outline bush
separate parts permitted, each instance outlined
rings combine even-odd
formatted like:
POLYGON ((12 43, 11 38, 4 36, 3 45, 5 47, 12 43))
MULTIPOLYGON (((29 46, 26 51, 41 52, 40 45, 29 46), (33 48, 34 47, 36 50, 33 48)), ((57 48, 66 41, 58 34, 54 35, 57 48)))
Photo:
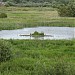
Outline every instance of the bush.
POLYGON ((44 36, 44 33, 42 32, 40 33, 36 31, 32 34, 30 35, 35 36, 44 36))
POLYGON ((9 3, 6 3, 5 6, 8 7, 10 6, 9 3))
POLYGON ((7 41, 1 40, 0 41, 0 62, 4 62, 5 61, 10 60, 11 56, 11 43, 10 45, 7 41))
POLYGON ((0 18, 7 18, 7 14, 5 13, 1 13, 0 16, 0 18))
POLYGON ((66 4, 68 5, 64 5, 60 6, 58 11, 60 16, 65 17, 75 17, 75 8, 74 4, 66 4))

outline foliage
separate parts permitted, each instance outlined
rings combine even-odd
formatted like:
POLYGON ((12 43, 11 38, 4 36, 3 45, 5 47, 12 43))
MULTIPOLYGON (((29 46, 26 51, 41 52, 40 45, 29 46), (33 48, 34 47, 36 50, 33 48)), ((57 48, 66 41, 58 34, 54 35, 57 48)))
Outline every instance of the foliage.
POLYGON ((40 33, 36 31, 32 34, 29 35, 36 36, 44 36, 44 33, 42 32, 40 33))
POLYGON ((71 17, 75 17, 75 6, 72 2, 72 4, 64 5, 60 6, 59 10, 58 11, 60 16, 67 17, 65 16, 71 17))
POLYGON ((74 60, 75 54, 75 40, 8 40, 9 44, 11 43, 12 45, 14 56, 12 60, 5 62, 1 63, 0 66, 1 75, 75 75, 75 58, 74 60))
POLYGON ((50 5, 55 6, 56 5, 63 4, 67 4, 70 3, 68 2, 73 0, 71 0, 1 0, 4 2, 9 2, 12 6, 29 6, 27 7, 32 6, 34 7, 39 6, 37 7, 42 6, 43 8, 43 6, 47 7, 45 6, 52 6, 50 5), (19 5, 17 5, 17 4, 18 4, 19 5), (53 4, 54 4, 55 5, 53 5, 53 4))
POLYGON ((0 18, 7 18, 7 14, 5 13, 0 13, 0 18))
POLYGON ((0 40, 0 62, 3 62, 11 59, 11 44, 6 41, 0 40))
POLYGON ((29 2, 33 2, 38 3, 42 2, 40 3, 47 2, 51 2, 52 3, 54 1, 58 2, 65 3, 69 2, 71 0, 62 0, 64 1, 60 0, 2 0, 3 2, 12 1, 17 3, 21 3, 25 2, 23 3, 29 2))

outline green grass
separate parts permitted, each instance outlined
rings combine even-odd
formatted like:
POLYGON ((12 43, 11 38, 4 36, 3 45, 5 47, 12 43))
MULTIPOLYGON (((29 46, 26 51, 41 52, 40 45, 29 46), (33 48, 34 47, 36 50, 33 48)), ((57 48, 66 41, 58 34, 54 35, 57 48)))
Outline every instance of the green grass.
POLYGON ((0 7, 0 12, 2 12, 6 13, 8 17, 6 18, 0 18, 0 30, 11 29, 17 29, 26 27, 30 27, 43 26, 60 26, 71 27, 75 27, 75 18, 71 17, 59 17, 58 12, 57 13, 56 9, 48 7, 0 7))
MULTIPOLYGON (((8 41, 9 45, 11 42, 13 56, 11 60, 4 62, 0 63, 0 75, 75 75, 75 40, 6 40, 4 41, 8 41)), ((28 27, 45 26, 60 26, 71 27, 75 27, 75 18, 71 17, 59 17, 58 13, 55 9, 48 7, 0 7, 0 12, 2 12, 6 13, 8 17, 6 18, 0 18, 0 30, 18 29, 21 28, 28 27)))
POLYGON ((0 69, 1 73, 0 75, 71 75, 75 75, 75 40, 5 40, 8 41, 10 43, 11 43, 12 46, 12 50, 13 56, 11 60, 6 62, 2 62, 0 66, 0 69))

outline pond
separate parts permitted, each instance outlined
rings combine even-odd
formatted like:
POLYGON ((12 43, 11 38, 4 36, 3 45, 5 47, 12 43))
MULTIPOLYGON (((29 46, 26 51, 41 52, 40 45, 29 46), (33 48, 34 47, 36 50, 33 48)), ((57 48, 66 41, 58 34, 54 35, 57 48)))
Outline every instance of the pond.
POLYGON ((33 27, 31 28, 26 28, 14 30, 4 30, 0 31, 0 39, 45 39, 43 40, 48 39, 73 39, 74 37, 75 28, 69 27, 33 27), (30 33, 34 33, 35 31, 40 32, 42 32, 46 35, 51 35, 49 36, 40 37, 26 36, 19 36, 22 35, 30 35, 30 33))

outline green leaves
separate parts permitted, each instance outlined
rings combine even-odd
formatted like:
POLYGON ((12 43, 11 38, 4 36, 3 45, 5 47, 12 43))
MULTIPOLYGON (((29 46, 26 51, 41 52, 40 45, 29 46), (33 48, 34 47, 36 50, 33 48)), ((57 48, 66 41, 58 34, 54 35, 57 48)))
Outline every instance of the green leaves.
POLYGON ((58 11, 60 16, 65 17, 75 17, 75 7, 73 3, 70 4, 66 5, 64 5, 60 6, 58 11))
POLYGON ((5 61, 10 60, 11 56, 11 44, 6 41, 0 40, 0 62, 4 62, 5 61))
POLYGON ((0 18, 7 18, 7 14, 5 13, 0 13, 0 18))

